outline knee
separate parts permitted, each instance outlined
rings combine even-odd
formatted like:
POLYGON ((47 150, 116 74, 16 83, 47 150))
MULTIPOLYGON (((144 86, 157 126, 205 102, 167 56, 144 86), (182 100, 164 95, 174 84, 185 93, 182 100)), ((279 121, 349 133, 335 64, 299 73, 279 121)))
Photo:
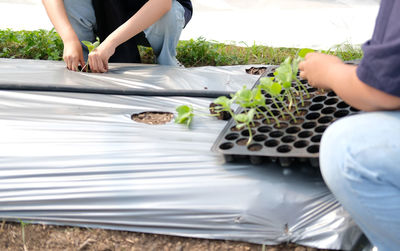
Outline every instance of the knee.
POLYGON ((175 0, 171 1, 171 5, 168 10, 158 23, 158 25, 160 25, 164 26, 164 30, 171 29, 175 29, 179 28, 179 24, 184 24, 184 10, 180 3, 175 0))
POLYGON ((345 162, 345 158, 350 148, 349 142, 350 142, 349 136, 351 133, 353 123, 345 118, 330 125, 324 133, 321 142, 319 159, 320 157, 320 168, 323 176, 325 180, 328 184, 332 182, 337 182, 337 177, 341 172, 345 162))

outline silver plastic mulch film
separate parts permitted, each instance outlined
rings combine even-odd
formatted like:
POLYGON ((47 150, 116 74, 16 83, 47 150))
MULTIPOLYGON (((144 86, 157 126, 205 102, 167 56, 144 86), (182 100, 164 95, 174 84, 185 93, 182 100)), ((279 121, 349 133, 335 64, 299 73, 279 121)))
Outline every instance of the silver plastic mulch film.
MULTIPOLYGON (((0 91, 0 218, 10 220, 22 219, 27 222, 89 227, 215 239, 238 240, 256 243, 273 244, 292 242, 313 247, 348 250, 361 233, 348 214, 337 202, 324 183, 318 171, 306 165, 283 168, 275 164, 256 166, 246 163, 227 164, 221 155, 211 152, 210 148, 226 122, 210 117, 195 117, 190 129, 172 122, 162 125, 148 125, 131 121, 131 115, 145 111, 163 111, 175 113, 175 108, 181 104, 191 104, 196 109, 206 110, 212 99, 205 98, 125 96, 93 94, 14 91, 0 91)), ((41 85, 90 86, 109 88, 158 88, 187 89, 236 90, 243 85, 251 86, 258 78, 245 73, 245 66, 227 67, 208 67, 183 69, 148 65, 112 65, 110 73, 104 74, 75 73, 67 71, 62 63, 21 60, 0 60, 0 86, 5 83, 41 85)))

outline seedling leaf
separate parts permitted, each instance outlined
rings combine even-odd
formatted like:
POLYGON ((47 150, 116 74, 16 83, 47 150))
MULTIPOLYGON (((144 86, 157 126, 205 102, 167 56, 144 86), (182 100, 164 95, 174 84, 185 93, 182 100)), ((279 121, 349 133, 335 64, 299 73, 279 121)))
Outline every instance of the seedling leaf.
POLYGON ((193 109, 191 106, 183 105, 182 105, 176 108, 177 113, 178 111, 178 115, 175 119, 175 123, 182 124, 186 124, 187 127, 189 127, 193 118, 194 114, 193 113, 193 109))

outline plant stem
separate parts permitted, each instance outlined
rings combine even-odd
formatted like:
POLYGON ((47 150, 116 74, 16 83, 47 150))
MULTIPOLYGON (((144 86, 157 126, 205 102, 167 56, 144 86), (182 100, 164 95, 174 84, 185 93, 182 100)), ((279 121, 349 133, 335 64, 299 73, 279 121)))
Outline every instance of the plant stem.
POLYGON ((267 115, 266 117, 266 115, 260 108, 256 107, 255 109, 262 114, 269 124, 270 122, 270 121, 268 117, 267 115))
MULTIPOLYGON (((272 100, 276 107, 278 109, 284 119, 285 115, 284 112, 282 110, 278 105, 275 100, 276 99, 272 99, 272 100)), ((278 120, 276 120, 278 128, 279 126, 280 128, 280 124, 278 120)))
POLYGON ((306 92, 307 98, 311 97, 310 96, 307 90, 304 85, 303 85, 299 79, 295 78, 297 83, 299 84, 302 89, 306 92))
POLYGON ((249 145, 251 143, 253 135, 252 137, 252 130, 249 123, 246 123, 247 127, 248 127, 249 135, 249 139, 246 145, 249 145))
POLYGON ((283 105, 283 107, 285 110, 290 116, 294 121, 296 124, 297 122, 297 121, 295 117, 294 116, 287 107, 284 103, 285 102, 281 102, 283 105))

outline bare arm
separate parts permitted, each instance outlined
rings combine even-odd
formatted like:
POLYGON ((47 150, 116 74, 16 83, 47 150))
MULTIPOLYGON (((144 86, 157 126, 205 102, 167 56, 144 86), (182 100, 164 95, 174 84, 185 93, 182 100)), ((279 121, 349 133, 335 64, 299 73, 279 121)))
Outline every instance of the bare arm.
POLYGON ((149 0, 139 11, 106 38, 97 49, 92 52, 89 56, 90 65, 91 69, 95 72, 106 72, 108 69, 108 61, 110 57, 114 54, 116 47, 128 40, 142 31, 149 27, 157 21, 171 9, 172 4, 172 0, 149 0))
POLYGON ((81 44, 71 24, 70 23, 66 13, 63 0, 41 0, 53 25, 63 41, 64 45, 64 49, 63 58, 67 65, 67 68, 71 70, 77 70, 78 65, 80 64, 83 66, 85 63, 83 57, 83 53, 82 49, 81 44))
POLYGON ((301 72, 300 76, 307 79, 310 84, 318 88, 331 89, 346 102, 350 105, 361 110, 367 111, 386 110, 400 110, 400 98, 381 91, 366 84, 359 79, 356 73, 356 66, 346 65, 338 58, 333 56, 316 53, 311 53, 306 56, 305 61, 301 62, 299 66, 301 72))

